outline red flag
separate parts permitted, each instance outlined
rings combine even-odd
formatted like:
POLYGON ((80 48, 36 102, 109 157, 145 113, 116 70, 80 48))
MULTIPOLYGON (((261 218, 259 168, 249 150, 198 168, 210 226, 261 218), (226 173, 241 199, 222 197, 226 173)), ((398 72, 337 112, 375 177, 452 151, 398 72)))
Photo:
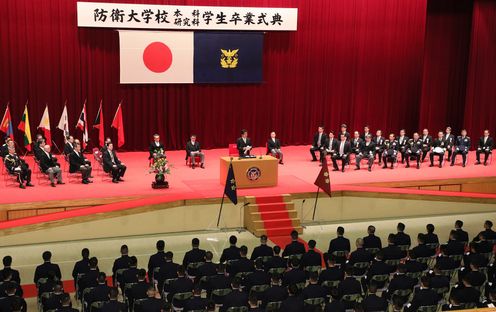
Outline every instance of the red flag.
POLYGON ((314 184, 324 191, 325 192, 331 197, 331 192, 330 177, 326 157, 323 157, 322 167, 318 176, 314 184))
POLYGON ((120 103, 115 114, 111 127, 112 127, 118 130, 118 140, 117 144, 118 148, 123 146, 125 142, 124 127, 123 120, 121 103, 120 103))
POLYGON ((14 138, 13 131, 12 120, 9 107, 9 105, 8 103, 3 117, 1 122, 0 123, 0 131, 4 133, 8 136, 13 140, 14 138))
POLYGON ((76 125, 76 129, 77 128, 84 132, 83 133, 82 148, 85 149, 89 140, 88 135, 87 119, 86 106, 86 99, 83 105, 83 108, 78 119, 78 121, 76 125))
POLYGON ((39 125, 38 128, 42 130, 46 139, 46 143, 49 145, 52 145, 51 134, 50 121, 48 109, 48 104, 45 108, 44 112, 39 125))
POLYGON ((101 99, 100 105, 93 127, 99 129, 99 142, 100 146, 104 146, 105 137, 104 136, 104 123, 102 107, 102 101, 101 99))

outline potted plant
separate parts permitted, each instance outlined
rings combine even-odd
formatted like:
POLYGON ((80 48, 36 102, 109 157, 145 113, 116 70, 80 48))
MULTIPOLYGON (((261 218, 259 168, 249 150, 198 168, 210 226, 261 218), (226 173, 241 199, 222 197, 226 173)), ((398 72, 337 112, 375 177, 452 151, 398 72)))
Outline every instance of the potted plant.
POLYGON ((170 167, 169 163, 167 159, 163 157, 159 157, 161 158, 156 158, 149 170, 149 173, 155 173, 155 181, 152 182, 152 188, 156 189, 165 188, 169 188, 169 184, 167 180, 166 176, 170 174, 170 167))

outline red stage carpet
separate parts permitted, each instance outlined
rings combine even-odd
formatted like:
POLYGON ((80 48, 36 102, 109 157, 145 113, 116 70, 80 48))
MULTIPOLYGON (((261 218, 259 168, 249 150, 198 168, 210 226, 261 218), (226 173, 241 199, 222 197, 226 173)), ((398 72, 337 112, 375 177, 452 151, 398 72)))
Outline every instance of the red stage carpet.
MULTIPOLYGON (((153 190, 150 185, 154 178, 152 174, 147 173, 148 168, 147 153, 143 152, 120 153, 119 157, 128 167, 124 183, 114 184, 108 179, 104 180, 95 173, 94 184, 84 185, 78 180, 69 181, 64 173, 65 184, 52 189, 46 179, 42 179, 40 184, 33 173, 34 188, 20 189, 14 183, 7 186, 2 182, 0 187, 4 195, 0 197, 0 203, 38 202, 43 201, 140 195, 161 195, 170 200, 190 198, 203 198, 222 197, 223 187, 219 181, 219 157, 227 155, 227 149, 206 150, 206 169, 197 168, 193 170, 185 165, 184 156, 184 151, 171 151, 167 153, 168 158, 173 165, 172 171, 169 177, 170 189, 153 190)), ((395 170, 384 170, 375 164, 371 173, 364 168, 359 171, 353 171, 354 165, 344 173, 330 171, 331 182, 335 190, 345 187, 350 190, 350 185, 358 183, 461 178, 484 177, 496 176, 496 162, 486 167, 481 165, 474 166, 475 155, 472 151, 469 158, 469 165, 463 169, 460 165, 454 167, 446 166, 442 168, 435 167, 430 168, 426 159, 420 170, 413 168, 406 169, 401 163, 395 170)), ((285 164, 279 167, 279 184, 275 187, 239 190, 237 195, 245 195, 262 196, 289 193, 312 192, 317 190, 313 183, 320 169, 317 162, 311 162, 307 146, 288 146, 283 149, 285 154, 285 164)), ((33 161, 31 156, 26 158, 33 169, 33 161)), ((261 148, 256 148, 256 154, 265 150, 261 148)), ((90 154, 89 158, 96 165, 90 154)))

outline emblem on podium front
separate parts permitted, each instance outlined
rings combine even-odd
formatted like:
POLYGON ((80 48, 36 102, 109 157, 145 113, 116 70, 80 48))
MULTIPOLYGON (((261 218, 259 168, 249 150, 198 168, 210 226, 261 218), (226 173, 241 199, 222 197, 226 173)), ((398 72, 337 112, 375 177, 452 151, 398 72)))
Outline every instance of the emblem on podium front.
POLYGON ((246 175, 249 180, 254 181, 258 180, 260 178, 261 174, 261 170, 257 167, 250 167, 247 171, 246 175))

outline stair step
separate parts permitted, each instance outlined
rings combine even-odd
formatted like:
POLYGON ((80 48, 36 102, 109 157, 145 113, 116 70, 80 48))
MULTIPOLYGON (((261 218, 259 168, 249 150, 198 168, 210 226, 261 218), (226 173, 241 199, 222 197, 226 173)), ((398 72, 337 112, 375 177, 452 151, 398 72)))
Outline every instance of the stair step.
POLYGON ((299 225, 299 219, 295 218, 286 218, 282 219, 265 220, 259 220, 253 221, 253 225, 255 229, 262 228, 287 227, 295 225, 299 225))
POLYGON ((301 226, 298 226, 294 227, 273 227, 266 229, 258 229, 254 231, 254 235, 258 236, 258 237, 264 234, 269 235, 271 236, 269 237, 278 236, 286 236, 290 235, 291 231, 295 230, 300 234, 304 233, 303 232, 303 228, 301 226))
POLYGON ((285 203, 274 203, 270 204, 262 204, 254 205, 252 206, 256 207, 259 212, 269 211, 286 210, 288 205, 285 203))
POLYGON ((271 203, 284 201, 284 198, 288 196, 286 195, 280 195, 276 196, 257 196, 256 199, 256 203, 259 204, 271 203))
POLYGON ((264 218, 273 219, 292 218, 296 218, 297 216, 297 211, 295 210, 286 210, 282 211, 274 211, 254 212, 250 214, 253 216, 254 220, 261 220, 264 218))

